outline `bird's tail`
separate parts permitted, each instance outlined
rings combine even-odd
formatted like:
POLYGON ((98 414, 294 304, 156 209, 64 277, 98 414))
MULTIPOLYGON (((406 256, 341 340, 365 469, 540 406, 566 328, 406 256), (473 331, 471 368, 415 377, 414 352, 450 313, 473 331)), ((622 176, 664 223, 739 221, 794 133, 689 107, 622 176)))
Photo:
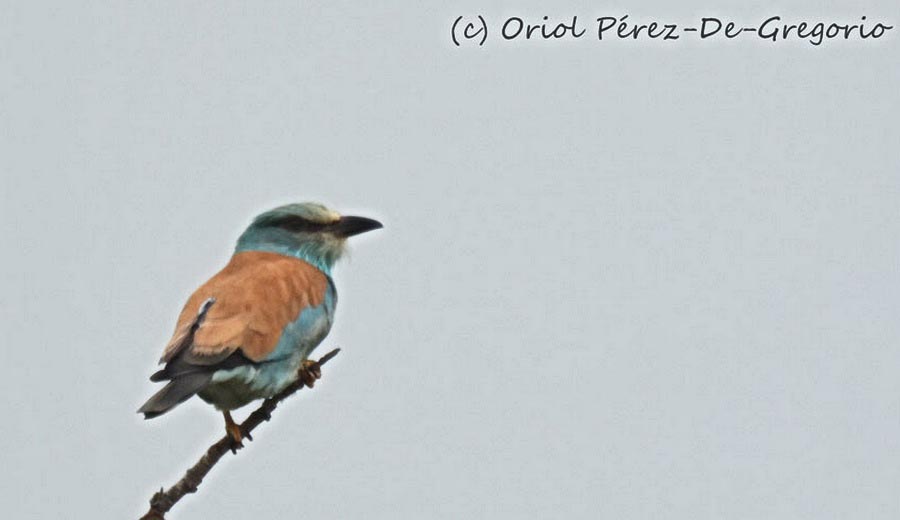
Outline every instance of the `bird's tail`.
POLYGON ((143 413, 145 419, 150 419, 165 413, 177 405, 183 402, 204 388, 212 378, 212 372, 197 372, 182 375, 170 381, 159 391, 140 407, 137 413, 143 413))

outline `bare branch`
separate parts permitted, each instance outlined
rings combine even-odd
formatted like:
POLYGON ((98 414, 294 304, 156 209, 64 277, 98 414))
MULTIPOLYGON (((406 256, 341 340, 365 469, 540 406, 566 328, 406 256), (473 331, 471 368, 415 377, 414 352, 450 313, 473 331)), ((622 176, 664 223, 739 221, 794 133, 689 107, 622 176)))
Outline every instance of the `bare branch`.
MULTIPOLYGON (((166 491, 162 489, 153 496, 150 501, 150 510, 139 520, 165 520, 164 515, 187 494, 196 492, 203 479, 223 456, 234 448, 240 448, 226 435, 210 447, 197 463, 193 465, 177 483, 166 491)), ((263 401, 262 405, 248 416, 246 420, 240 425, 242 436, 249 439, 252 431, 263 422, 268 421, 279 403, 305 386, 304 378, 299 379, 281 392, 270 398, 263 401)), ((341 349, 336 349, 324 355, 316 362, 319 366, 324 365, 338 354, 341 349)))

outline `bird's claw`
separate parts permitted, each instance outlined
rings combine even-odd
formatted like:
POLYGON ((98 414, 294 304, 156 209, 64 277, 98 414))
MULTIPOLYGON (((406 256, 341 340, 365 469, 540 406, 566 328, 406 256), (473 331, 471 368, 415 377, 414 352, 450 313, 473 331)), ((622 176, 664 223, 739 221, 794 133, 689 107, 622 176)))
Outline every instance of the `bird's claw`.
POLYGON ((304 360, 298 374, 301 381, 307 388, 313 388, 316 380, 321 379, 321 367, 318 362, 310 360, 304 360))
POLYGON ((245 438, 252 442, 252 437, 249 433, 243 434, 240 427, 231 417, 229 413, 225 413, 225 428, 227 436, 232 440, 230 448, 233 454, 236 454, 237 450, 244 447, 242 440, 245 438))
MULTIPOLYGON (((231 449, 232 453, 236 454, 237 450, 244 447, 242 442, 243 436, 238 425, 233 423, 226 425, 226 432, 231 440, 232 441, 230 449, 231 449)), ((249 439, 249 435, 247 438, 249 439)))

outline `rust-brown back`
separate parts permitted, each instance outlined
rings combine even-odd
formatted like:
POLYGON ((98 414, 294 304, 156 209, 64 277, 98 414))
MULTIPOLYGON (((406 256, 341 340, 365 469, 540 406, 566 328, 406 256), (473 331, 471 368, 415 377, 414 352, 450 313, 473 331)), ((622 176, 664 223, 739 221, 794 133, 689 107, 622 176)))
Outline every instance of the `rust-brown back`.
POLYGON ((193 293, 180 314, 173 337, 165 349, 162 361, 167 362, 178 352, 184 339, 188 336, 202 306, 210 297, 215 299, 194 335, 189 349, 193 360, 207 358, 213 362, 240 349, 244 356, 255 362, 262 361, 276 348, 285 326, 297 319, 303 309, 320 305, 324 300, 328 282, 325 274, 303 260, 274 253, 255 251, 237 252, 225 267, 193 293))

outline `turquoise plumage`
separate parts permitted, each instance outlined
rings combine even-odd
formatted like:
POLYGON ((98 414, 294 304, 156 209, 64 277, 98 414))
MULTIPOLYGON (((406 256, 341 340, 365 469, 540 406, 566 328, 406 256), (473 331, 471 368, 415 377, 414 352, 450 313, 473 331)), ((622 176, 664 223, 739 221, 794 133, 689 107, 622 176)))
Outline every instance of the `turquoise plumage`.
POLYGON ((306 358, 328 334, 333 323, 337 295, 331 275, 334 264, 344 254, 346 238, 382 227, 378 221, 362 217, 343 216, 319 204, 305 203, 279 207, 258 216, 241 236, 229 264, 193 293, 181 312, 173 338, 165 348, 161 362, 166 366, 151 377, 151 381, 168 381, 166 386, 149 399, 139 410, 147 419, 161 415, 195 394, 224 412, 227 430, 237 444, 241 443, 240 433, 229 412, 254 400, 272 396, 300 378, 312 381, 319 374, 306 358))

